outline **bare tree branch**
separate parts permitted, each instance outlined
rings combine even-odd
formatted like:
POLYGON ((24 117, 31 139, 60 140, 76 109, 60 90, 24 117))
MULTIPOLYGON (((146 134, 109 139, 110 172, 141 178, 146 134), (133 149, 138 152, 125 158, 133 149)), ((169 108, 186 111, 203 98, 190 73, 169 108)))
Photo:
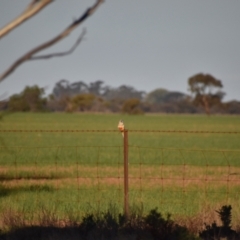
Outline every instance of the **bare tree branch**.
POLYGON ((84 35, 86 34, 86 30, 84 29, 79 37, 75 43, 70 49, 70 50, 64 52, 48 54, 47 55, 33 56, 28 60, 36 60, 47 59, 55 57, 60 57, 68 55, 72 53, 77 47, 83 39, 84 35))
POLYGON ((58 35, 52 39, 34 48, 15 61, 7 70, 0 75, 0 82, 2 81, 9 75, 18 67, 23 63, 28 60, 31 60, 35 54, 50 47, 60 41, 66 37, 77 27, 86 19, 94 13, 99 6, 100 4, 104 2, 104 0, 97 0, 95 4, 84 12, 82 16, 81 16, 70 25, 58 35))
POLYGON ((22 14, 5 26, 1 29, 0 30, 0 39, 14 29, 27 20, 38 13, 40 11, 49 4, 53 2, 53 0, 43 0, 37 1, 39 0, 33 0, 28 6, 22 14))

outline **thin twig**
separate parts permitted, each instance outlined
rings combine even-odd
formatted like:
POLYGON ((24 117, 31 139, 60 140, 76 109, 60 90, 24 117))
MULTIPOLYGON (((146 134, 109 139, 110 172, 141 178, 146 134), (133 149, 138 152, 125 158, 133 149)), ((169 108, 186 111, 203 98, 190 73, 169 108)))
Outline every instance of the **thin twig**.
POLYGON ((73 46, 67 51, 58 53, 54 53, 45 55, 36 56, 32 56, 29 60, 38 60, 47 59, 55 57, 60 57, 68 55, 72 53, 77 47, 81 42, 82 41, 85 34, 86 34, 86 30, 84 29, 79 37, 73 46))

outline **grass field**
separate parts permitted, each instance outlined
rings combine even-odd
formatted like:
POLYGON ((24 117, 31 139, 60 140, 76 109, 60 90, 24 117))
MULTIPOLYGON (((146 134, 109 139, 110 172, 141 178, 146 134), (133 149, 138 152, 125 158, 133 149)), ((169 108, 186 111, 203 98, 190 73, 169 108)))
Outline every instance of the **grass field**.
POLYGON ((233 219, 239 218, 240 214, 240 117, 234 116, 177 115, 154 115, 136 116, 105 114, 24 113, 4 115, 0 123, 0 210, 3 216, 7 216, 9 212, 24 213, 27 218, 36 218, 47 212, 61 219, 80 217, 87 212, 105 211, 111 205, 121 212, 123 207, 123 138, 117 130, 118 119, 123 119, 126 127, 129 131, 129 198, 131 207, 146 212, 156 207, 163 213, 170 213, 174 216, 195 216, 199 214, 209 216, 209 209, 214 210, 225 204, 231 204, 233 208, 233 219), (133 130, 152 130, 156 132, 141 132, 133 130), (85 132, 80 130, 102 130, 102 132, 91 131, 85 132), (190 131, 185 133, 180 131, 190 131))

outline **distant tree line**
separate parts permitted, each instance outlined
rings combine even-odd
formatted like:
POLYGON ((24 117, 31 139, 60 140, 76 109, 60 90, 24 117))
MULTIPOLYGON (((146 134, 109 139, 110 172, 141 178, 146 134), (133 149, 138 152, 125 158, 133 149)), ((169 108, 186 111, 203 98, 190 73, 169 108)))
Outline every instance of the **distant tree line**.
POLYGON ((44 88, 36 86, 27 86, 21 93, 12 95, 8 100, 1 102, 0 109, 11 111, 31 111, 35 112, 40 111, 54 112, 54 111, 77 112, 111 112, 116 113, 120 112, 130 114, 159 113, 204 113, 209 114, 213 113, 232 114, 240 114, 240 102, 236 101, 226 102, 222 102, 225 93, 220 90, 224 87, 221 81, 208 74, 199 73, 189 78, 188 83, 190 95, 176 91, 171 91, 161 88, 156 89, 148 93, 137 90, 133 87, 124 85, 114 88, 104 84, 104 82, 100 80, 87 84, 82 81, 71 83, 66 80, 61 80, 56 83, 50 95, 46 97, 44 88))

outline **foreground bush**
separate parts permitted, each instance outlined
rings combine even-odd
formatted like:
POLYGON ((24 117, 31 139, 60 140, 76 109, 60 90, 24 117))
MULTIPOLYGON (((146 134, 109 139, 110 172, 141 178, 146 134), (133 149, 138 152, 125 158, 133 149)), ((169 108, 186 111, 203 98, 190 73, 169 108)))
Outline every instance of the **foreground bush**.
POLYGON ((1 233, 0 239, 13 240, 18 239, 41 240, 46 239, 50 240, 75 239, 81 240, 100 239, 105 240, 114 239, 136 239, 149 240, 153 239, 170 240, 193 240, 197 238, 190 233, 185 227, 180 226, 170 219, 170 215, 169 214, 165 220, 162 216, 155 208, 146 216, 142 216, 141 214, 133 213, 128 219, 122 214, 117 215, 115 212, 109 211, 95 215, 91 214, 87 214, 80 223, 73 222, 69 225, 62 227, 58 226, 49 220, 49 226, 44 225, 40 226, 24 226, 22 219, 15 219, 13 228, 6 233, 1 233), (17 221, 19 221, 19 226, 17 226, 17 221))
POLYGON ((205 230, 204 230, 199 234, 202 239, 207 240, 216 239, 216 240, 220 239, 235 240, 240 239, 239 233, 238 235, 237 232, 231 229, 231 220, 232 216, 231 212, 232 208, 231 205, 224 205, 226 206, 222 206, 217 212, 219 217, 222 223, 222 226, 218 226, 215 221, 210 225, 205 224, 205 230))
POLYGON ((222 223, 219 227, 214 221, 212 224, 205 224, 205 229, 194 235, 189 229, 174 222, 169 214, 165 219, 157 209, 158 208, 152 210, 144 217, 140 208, 131 211, 131 215, 127 218, 123 214, 118 214, 116 209, 111 206, 107 212, 87 213, 79 222, 79 218, 74 218, 63 221, 58 219, 58 217, 53 213, 43 210, 40 218, 37 224, 33 222, 26 221, 24 218, 24 213, 13 214, 10 210, 3 220, 6 228, 0 232, 0 240, 25 240, 46 240, 61 240, 65 239, 78 240, 136 240, 155 240, 159 239, 164 240, 218 240, 224 239, 229 240, 236 240, 240 239, 239 233, 233 230, 231 226, 232 209, 231 205, 227 206, 222 206, 217 212, 222 223))

